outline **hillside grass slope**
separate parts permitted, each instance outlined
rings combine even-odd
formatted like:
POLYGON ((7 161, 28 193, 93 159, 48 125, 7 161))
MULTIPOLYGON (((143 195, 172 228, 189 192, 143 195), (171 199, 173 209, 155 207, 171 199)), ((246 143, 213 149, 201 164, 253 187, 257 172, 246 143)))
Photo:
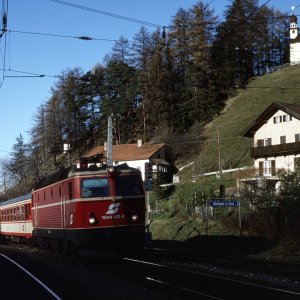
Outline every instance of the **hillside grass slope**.
POLYGON ((201 174, 206 172, 219 170, 219 153, 220 151, 221 165, 223 170, 233 168, 237 168, 245 166, 253 166, 253 161, 250 156, 249 148, 253 146, 252 139, 240 136, 264 110, 273 102, 300 103, 300 66, 289 66, 270 74, 252 79, 246 88, 239 90, 236 96, 228 100, 225 107, 221 113, 212 120, 205 128, 203 135, 206 139, 200 144, 199 154, 195 163, 193 173, 201 174), (219 132, 219 147, 218 144, 218 130, 219 132))

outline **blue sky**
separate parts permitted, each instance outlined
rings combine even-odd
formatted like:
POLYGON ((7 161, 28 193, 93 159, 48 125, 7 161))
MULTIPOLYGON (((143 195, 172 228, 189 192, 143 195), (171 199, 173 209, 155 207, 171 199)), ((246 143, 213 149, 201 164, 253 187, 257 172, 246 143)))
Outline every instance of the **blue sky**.
MULTIPOLYGON (((139 30, 142 25, 60 4, 54 1, 46 0, 8 0, 8 23, 7 29, 13 31, 6 35, 6 52, 4 37, 0 42, 0 68, 3 69, 5 57, 5 69, 15 70, 32 73, 49 75, 49 77, 38 78, 30 77, 6 77, 0 89, 0 158, 7 156, 20 133, 28 143, 28 131, 32 128, 34 115, 38 107, 49 98, 51 88, 55 83, 55 77, 51 77, 59 74, 64 70, 80 67, 85 73, 97 63, 102 63, 104 55, 110 52, 114 42, 104 41, 84 41, 76 39, 46 36, 13 32, 14 31, 55 34, 69 36, 88 36, 99 39, 117 40, 121 35, 130 40, 139 30)), ((72 0, 65 0, 68 2, 103 11, 164 26, 167 26, 180 7, 190 8, 197 0, 72 0)), ((287 0, 270 0, 268 5, 287 13, 292 7, 300 4, 295 1, 287 0)), ((216 13, 221 19, 226 6, 230 4, 231 0, 209 0, 210 8, 214 8, 216 13)), ((21 73, 5 72, 5 76, 27 75, 21 73)), ((300 7, 295 10, 295 14, 300 14, 300 7)), ((0 70, 0 83, 4 72, 0 70)), ((146 27, 151 32, 155 27, 146 27)), ((5 4, 7 0, 2 0, 0 5, 5 4)), ((260 5, 267 1, 261 0, 260 5)))

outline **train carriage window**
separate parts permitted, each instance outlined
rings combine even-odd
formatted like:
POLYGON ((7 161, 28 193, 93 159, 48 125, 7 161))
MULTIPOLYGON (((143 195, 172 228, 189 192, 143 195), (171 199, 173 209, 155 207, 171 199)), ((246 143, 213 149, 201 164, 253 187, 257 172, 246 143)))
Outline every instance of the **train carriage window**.
POLYGON ((143 185, 140 176, 136 175, 119 175, 121 176, 116 176, 116 189, 117 195, 123 196, 134 195, 142 195, 143 193, 143 185))
POLYGON ((20 211, 21 220, 24 220, 24 206, 22 206, 20 207, 21 213, 20 211))
POLYGON ((105 197, 109 195, 108 179, 106 178, 91 178, 87 179, 83 179, 81 182, 81 195, 83 198, 100 197, 105 197))
POLYGON ((25 220, 28 220, 29 218, 29 204, 25 204, 25 220))

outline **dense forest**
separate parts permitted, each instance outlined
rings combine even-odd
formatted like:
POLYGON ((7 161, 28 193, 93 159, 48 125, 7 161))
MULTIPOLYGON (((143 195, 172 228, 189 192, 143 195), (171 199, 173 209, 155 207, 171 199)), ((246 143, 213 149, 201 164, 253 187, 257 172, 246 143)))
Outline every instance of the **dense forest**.
POLYGON ((1 171, 7 197, 18 195, 29 191, 38 180, 60 166, 68 165, 70 161, 78 159, 87 149, 104 143, 106 139, 107 119, 109 115, 113 115, 114 143, 133 143, 139 138, 147 142, 163 142, 176 145, 172 150, 174 158, 183 155, 184 147, 177 141, 194 140, 190 130, 196 125, 198 138, 205 124, 220 113, 225 104, 225 100, 234 95, 236 88, 244 88, 250 78, 268 73, 272 68, 289 62, 289 53, 288 16, 265 5, 259 7, 259 0, 234 0, 225 10, 222 21, 210 8, 208 3, 200 1, 187 10, 179 9, 168 27, 158 28, 152 33, 142 26, 130 42, 122 35, 101 64, 95 61, 95 66, 86 74, 79 68, 62 71, 51 90, 51 97, 37 108, 34 117, 34 124, 30 131, 31 142, 25 144, 22 135, 17 137, 9 158, 2 162, 1 171), (69 145, 69 149, 64 151, 64 144, 69 145))

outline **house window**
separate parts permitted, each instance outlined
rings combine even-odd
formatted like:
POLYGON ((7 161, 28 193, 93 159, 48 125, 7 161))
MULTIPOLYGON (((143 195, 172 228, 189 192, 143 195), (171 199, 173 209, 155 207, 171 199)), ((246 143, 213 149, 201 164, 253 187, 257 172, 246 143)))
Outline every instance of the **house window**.
POLYGON ((286 142, 286 136, 280 136, 280 144, 285 144, 286 142))
POLYGON ((269 161, 264 161, 263 164, 263 175, 266 176, 271 176, 272 172, 271 174, 271 162, 269 161))
POLYGON ((257 142, 257 146, 260 147, 268 146, 272 145, 272 141, 271 138, 267 138, 265 139, 258 139, 257 142))
POLYGON ((300 142, 300 133, 296 134, 295 135, 295 142, 300 142))
POLYGON ((273 123, 276 124, 283 122, 287 122, 292 120, 292 116, 287 114, 284 115, 273 117, 273 123))
POLYGON ((300 157, 296 157, 295 159, 294 157, 294 171, 295 171, 299 172, 300 170, 300 157))
POLYGON ((276 174, 275 164, 275 160, 267 160, 259 162, 259 175, 262 176, 275 176, 276 174))

